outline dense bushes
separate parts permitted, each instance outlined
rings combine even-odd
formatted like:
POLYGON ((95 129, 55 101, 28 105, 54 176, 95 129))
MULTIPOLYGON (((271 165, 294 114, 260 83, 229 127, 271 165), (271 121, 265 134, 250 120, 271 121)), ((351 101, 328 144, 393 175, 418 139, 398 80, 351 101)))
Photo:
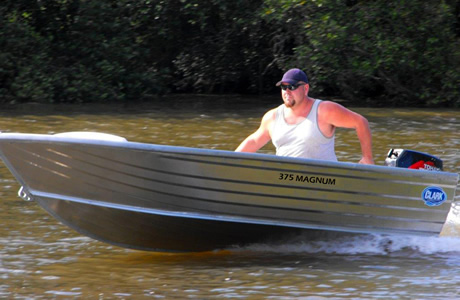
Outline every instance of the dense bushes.
POLYGON ((420 105, 460 105, 460 47, 457 21, 453 7, 441 1, 387 1, 383 0, 367 1, 353 1, 332 0, 328 1, 312 1, 318 5, 305 6, 304 1, 296 1, 302 14, 289 14, 293 1, 284 1, 287 5, 280 1, 275 1, 265 10, 281 23, 290 23, 281 34, 290 38, 301 32, 300 41, 296 41, 295 55, 288 55, 284 64, 308 66, 317 88, 328 94, 337 94, 348 99, 380 98, 391 104, 420 105))
POLYGON ((284 0, 225 1, 221 0, 44 0, 40 1, 20 0, 5 0, 0 9, 0 102, 72 102, 125 101, 152 99, 156 95, 174 92, 231 93, 270 93, 274 91, 274 84, 288 67, 298 66, 305 69, 311 79, 315 95, 341 97, 361 103, 460 107, 460 45, 459 4, 455 1, 404 0, 400 1, 318 0, 314 1, 284 0))

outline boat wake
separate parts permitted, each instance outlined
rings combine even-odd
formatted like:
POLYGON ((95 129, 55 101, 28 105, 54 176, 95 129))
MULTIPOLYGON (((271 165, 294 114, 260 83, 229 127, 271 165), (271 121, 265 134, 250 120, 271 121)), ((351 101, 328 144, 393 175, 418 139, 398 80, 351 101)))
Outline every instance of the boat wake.
POLYGON ((447 255, 455 253, 460 253, 460 203, 454 206, 450 212, 441 235, 433 237, 425 237, 410 235, 393 235, 377 234, 346 236, 325 240, 309 240, 309 236, 298 235, 285 240, 281 243, 276 243, 252 244, 239 250, 281 253, 320 253, 329 254, 352 255, 366 254, 371 255, 418 255, 447 255))
POLYGON ((423 237, 403 235, 374 235, 363 235, 352 237, 343 237, 336 240, 320 241, 308 241, 308 238, 302 241, 302 236, 295 237, 295 241, 281 244, 255 244, 242 248, 242 250, 283 253, 319 253, 330 254, 353 255, 363 254, 378 255, 382 255, 412 253, 416 252, 422 255, 460 253, 460 237, 423 237))

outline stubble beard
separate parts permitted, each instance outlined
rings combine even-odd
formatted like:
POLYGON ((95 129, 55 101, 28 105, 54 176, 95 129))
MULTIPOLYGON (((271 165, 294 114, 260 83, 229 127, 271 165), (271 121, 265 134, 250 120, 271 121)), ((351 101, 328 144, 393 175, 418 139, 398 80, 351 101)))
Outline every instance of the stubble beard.
POLYGON ((296 102, 296 100, 294 99, 291 100, 288 98, 287 97, 284 101, 285 106, 289 108, 291 108, 295 106, 296 102))
POLYGON ((285 106, 289 108, 291 108, 295 106, 296 102, 294 100, 292 103, 290 102, 285 103, 285 106))

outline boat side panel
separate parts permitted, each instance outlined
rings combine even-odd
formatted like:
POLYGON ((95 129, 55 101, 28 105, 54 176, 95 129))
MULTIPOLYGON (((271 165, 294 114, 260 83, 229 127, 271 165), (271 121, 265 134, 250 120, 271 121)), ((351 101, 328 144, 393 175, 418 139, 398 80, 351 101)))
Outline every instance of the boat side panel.
POLYGON ((94 145, 38 142, 34 143, 1 143, 2 150, 17 173, 21 174, 29 189, 99 201, 174 211, 188 211, 211 215, 236 215, 259 220, 284 220, 314 227, 329 225, 356 230, 356 228, 397 231, 439 233, 449 210, 455 191, 451 176, 429 176, 424 172, 409 173, 416 176, 405 176, 403 171, 394 176, 388 172, 372 172, 367 168, 363 169, 322 167, 314 164, 297 164, 275 161, 211 156, 182 153, 168 153, 149 150, 94 145), (431 185, 442 185, 448 196, 448 201, 438 207, 427 207, 420 198, 423 189, 431 185))

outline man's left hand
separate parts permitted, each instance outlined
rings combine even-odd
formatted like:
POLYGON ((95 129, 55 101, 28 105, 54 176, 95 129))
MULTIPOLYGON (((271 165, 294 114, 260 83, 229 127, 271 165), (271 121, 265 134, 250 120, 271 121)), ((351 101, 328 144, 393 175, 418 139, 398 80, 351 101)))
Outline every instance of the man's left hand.
POLYGON ((368 164, 373 165, 375 164, 373 158, 369 158, 363 157, 362 158, 359 162, 361 164, 368 164))

